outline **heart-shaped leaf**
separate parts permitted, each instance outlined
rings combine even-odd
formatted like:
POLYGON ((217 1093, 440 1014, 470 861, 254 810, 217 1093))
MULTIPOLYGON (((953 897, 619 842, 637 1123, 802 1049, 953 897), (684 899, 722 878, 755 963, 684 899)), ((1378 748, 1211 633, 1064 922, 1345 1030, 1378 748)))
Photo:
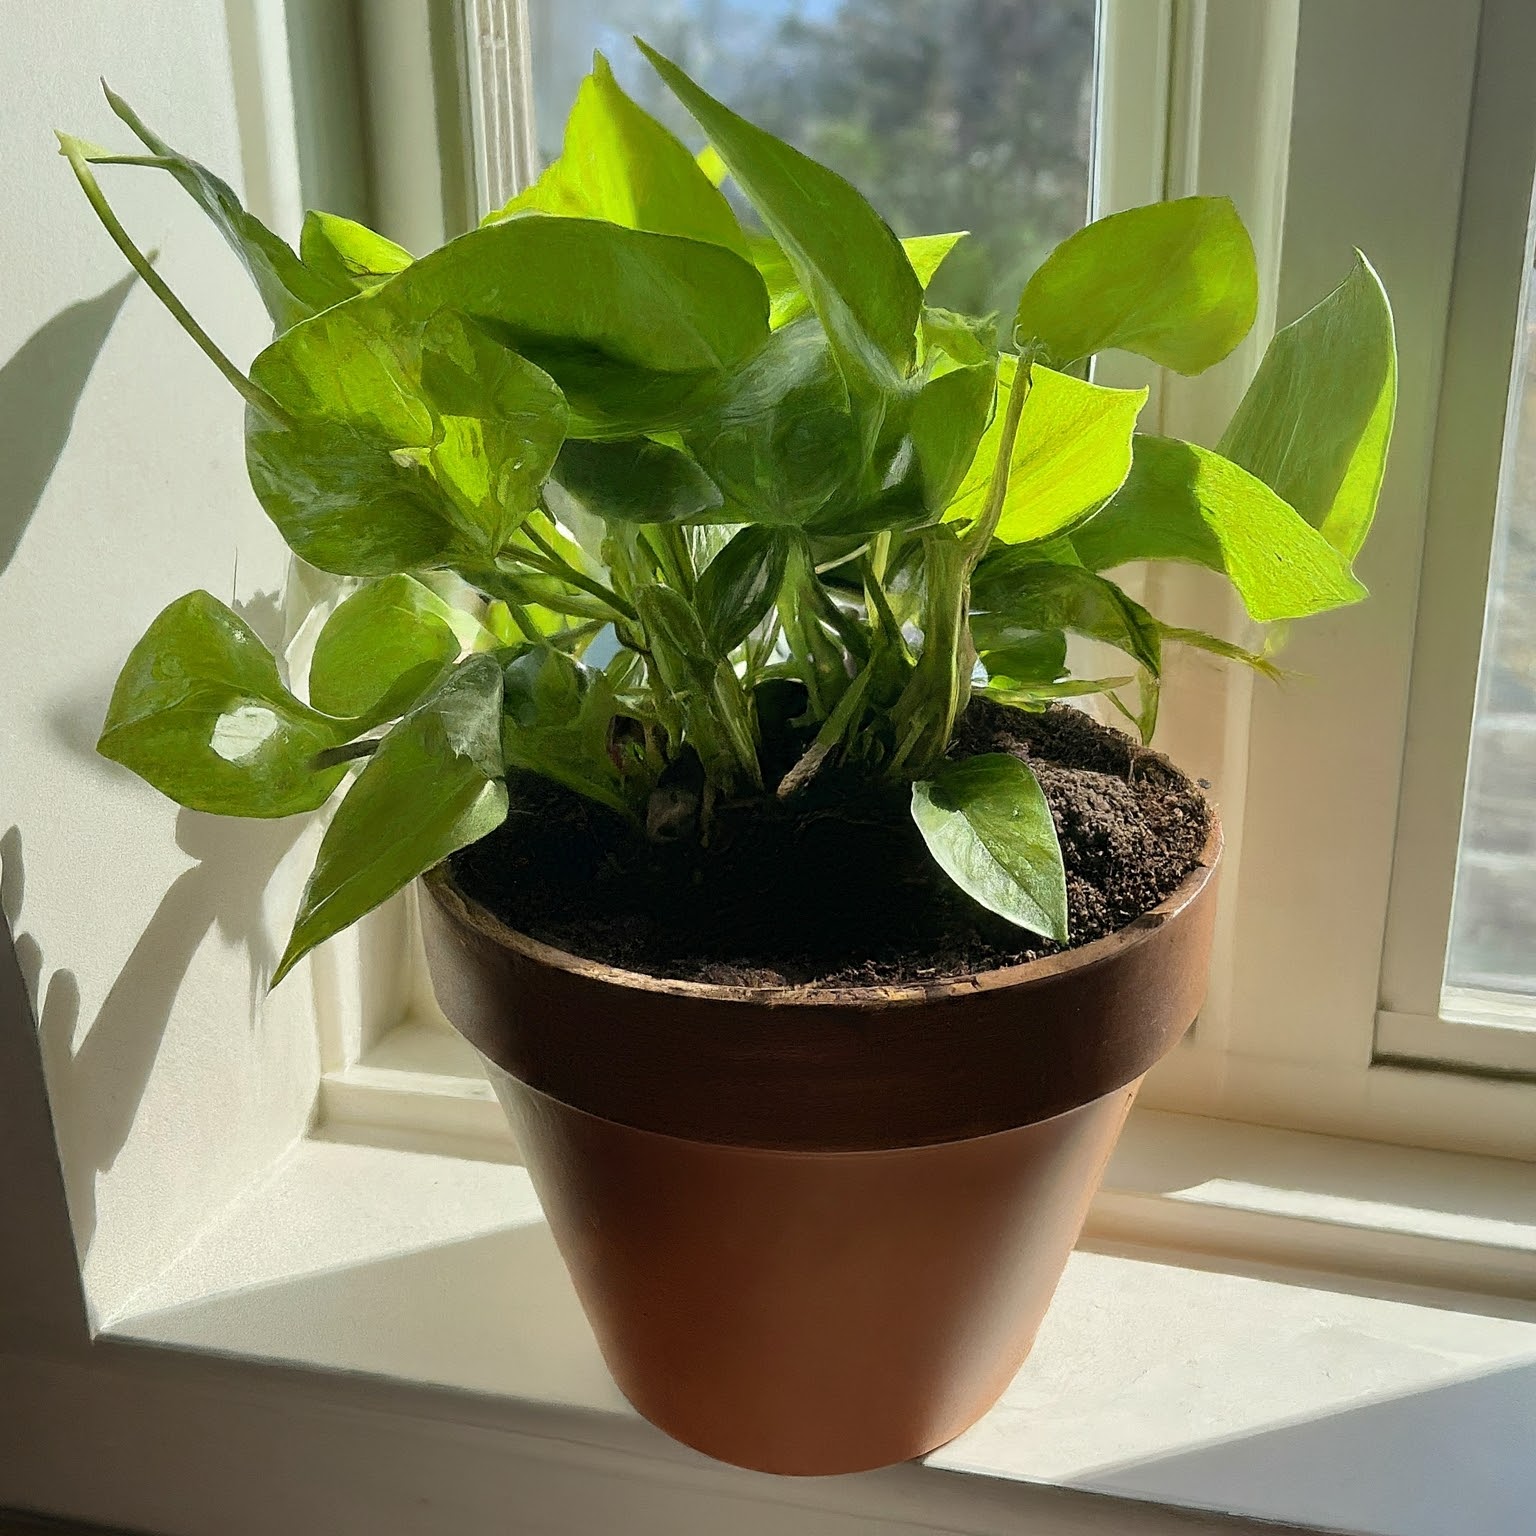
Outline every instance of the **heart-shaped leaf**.
POLYGON ((1198 373, 1224 358, 1251 329, 1257 306, 1257 273, 1251 241, 1230 199, 1217 197, 1191 197, 1134 208, 1096 220, 1058 245, 1025 286, 1015 319, 1020 342, 1038 342, 1058 367, 1111 347, 1134 352, 1181 373, 1198 373))
POLYGON ((355 735, 355 721, 332 719, 301 703, 283 686, 273 657, 248 625, 210 594, 199 590, 175 601, 158 615, 129 656, 116 683, 97 751, 124 765, 173 800, 194 810, 251 817, 278 817, 315 809, 330 796, 346 768, 314 769, 315 755, 355 735))
POLYGON ((309 696, 313 706, 331 715, 360 718, 367 726, 402 715, 467 648, 488 647, 492 636, 469 614, 452 606, 421 582, 399 573, 369 583, 343 601, 325 622, 316 641, 309 673, 309 696))
POLYGON ((588 219, 542 215, 510 218, 469 232, 415 262, 361 303, 382 302, 403 322, 421 323, 442 307, 465 313, 497 340, 549 373, 569 400, 572 435, 605 437, 666 430, 688 421, 711 399, 724 377, 751 358, 768 338, 767 294, 752 264, 720 246, 588 219))
POLYGON ((912 815, 934 858, 955 883, 982 906, 1017 925, 1063 944, 1068 941, 1068 914, 1064 867, 1051 811, 1036 777, 1022 761, 1008 754, 990 754, 944 763, 931 778, 913 783, 912 815))

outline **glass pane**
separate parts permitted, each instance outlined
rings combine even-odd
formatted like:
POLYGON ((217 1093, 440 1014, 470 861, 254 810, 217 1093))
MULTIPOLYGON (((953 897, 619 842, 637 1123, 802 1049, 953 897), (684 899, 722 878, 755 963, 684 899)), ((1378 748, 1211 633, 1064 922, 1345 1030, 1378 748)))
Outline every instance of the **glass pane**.
POLYGON ((1536 359, 1531 346, 1536 327, 1536 285, 1528 276, 1522 342, 1501 482, 1446 979, 1448 987, 1536 996, 1536 359))
POLYGON ((531 0, 537 141, 544 161, 558 154, 563 121, 595 48, 605 53, 625 89, 697 150, 703 139, 636 51, 630 35, 641 35, 739 112, 836 169, 860 188, 901 235, 970 230, 933 282, 931 302, 972 313, 1011 312, 1025 279, 1053 245, 1085 222, 1089 201, 1096 0, 625 0, 531 0))

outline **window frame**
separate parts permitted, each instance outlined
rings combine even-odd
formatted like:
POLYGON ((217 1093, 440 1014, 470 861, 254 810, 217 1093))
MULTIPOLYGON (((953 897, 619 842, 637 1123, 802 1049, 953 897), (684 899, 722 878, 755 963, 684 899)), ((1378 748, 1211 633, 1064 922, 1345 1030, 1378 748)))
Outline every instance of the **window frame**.
MULTIPOLYGON (((1194 1031, 1146 1080, 1146 1107, 1444 1150, 1536 1159, 1536 1089, 1498 1077, 1467 1043, 1469 1024, 1414 1018, 1443 1032, 1428 1050, 1404 1050, 1385 951, 1409 911, 1448 913, 1452 865, 1438 864, 1410 898, 1411 820, 1438 768, 1421 752, 1420 716, 1434 683, 1435 626, 1450 620, 1480 636, 1492 495, 1478 547, 1462 549, 1454 583, 1442 579, 1451 432, 1478 405, 1462 384, 1480 343, 1464 314, 1484 263, 1508 246, 1497 195, 1512 173, 1480 147, 1518 105, 1512 80, 1536 30, 1517 0, 1361 0, 1346 6, 1217 6, 1206 0, 1101 0, 1095 163, 1097 211, 1199 192, 1232 194, 1254 235, 1263 299, 1254 332, 1228 363, 1190 380, 1124 358, 1102 360, 1107 382, 1149 384, 1155 430, 1214 443, 1277 324, 1304 310, 1344 275, 1351 241, 1378 255, 1397 304, 1402 369, 1397 430, 1381 516, 1362 562, 1372 601, 1299 628, 1283 660, 1301 679, 1278 689, 1197 652, 1172 656, 1159 744, 1189 771, 1216 784, 1227 840, 1209 999, 1194 1031), (1341 757, 1349 792, 1329 802, 1328 754, 1341 757), (1347 89, 1368 60, 1376 64, 1371 93, 1347 89)), ((409 894, 316 958, 317 1002, 326 1040, 320 1118, 346 1134, 455 1140, 479 1155, 515 1157, 473 1059, 443 1021, 426 982, 409 894)), ((531 167, 531 87, 526 6, 510 0, 456 0, 458 75, 476 130, 454 153, 494 130, 499 142, 478 147, 479 206, 494 206, 531 167), (487 82, 525 110, 509 115, 486 111, 487 82)), ((1229 587, 1199 570, 1168 566, 1130 573, 1130 585, 1157 613, 1237 638, 1248 623, 1229 587)), ((1498 307, 1485 301, 1474 317, 1485 333, 1498 307)), ((371 116, 389 115, 374 92, 371 116)))
POLYGON ((1536 104, 1526 87, 1536 52, 1536 13, 1514 0, 1490 0, 1485 4, 1467 148, 1465 181, 1437 425, 1392 884, 1386 927, 1376 1045, 1380 1057, 1443 1063, 1536 1077, 1536 1000, 1520 1002, 1444 986, 1492 554, 1507 444, 1512 444, 1523 381, 1526 303, 1536 239, 1536 104))

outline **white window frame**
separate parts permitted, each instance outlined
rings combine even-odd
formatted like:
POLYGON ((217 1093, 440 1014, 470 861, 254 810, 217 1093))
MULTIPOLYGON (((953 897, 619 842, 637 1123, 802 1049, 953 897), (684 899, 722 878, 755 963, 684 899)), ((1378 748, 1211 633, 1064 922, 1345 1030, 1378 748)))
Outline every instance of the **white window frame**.
POLYGON ((1524 312, 1536 237, 1531 190, 1536 184, 1536 103, 1529 90, 1530 63, 1536 59, 1536 10, 1500 0, 1486 8, 1468 145, 1465 183, 1431 485, 1393 880, 1383 955, 1382 1004, 1377 1021, 1377 1054, 1405 1061, 1445 1062, 1536 1079, 1536 1001, 1443 986, 1461 829, 1496 511, 1509 447, 1514 441, 1524 383, 1524 312))
MULTIPOLYGON (((1465 760, 1465 735, 1452 730, 1428 753, 1416 724, 1437 695, 1469 721, 1498 451, 1524 235, 1510 220, 1532 159, 1485 148, 1530 118, 1518 88, 1520 63, 1536 50, 1536 20, 1515 0, 1414 0, 1369 94, 1346 90, 1347 72, 1381 53, 1383 33, 1374 3, 1303 10, 1298 0, 1235 8, 1196 0, 1104 0, 1096 200, 1101 211, 1197 192, 1232 194, 1256 239, 1263 301, 1255 331, 1233 359, 1195 380, 1158 373, 1123 358, 1106 361, 1105 377, 1153 387, 1149 416, 1162 431, 1214 443, 1272 333, 1341 278, 1353 243, 1374 254, 1394 293, 1403 363, 1395 444, 1380 518, 1361 566, 1374 595, 1367 604, 1296 627, 1281 661, 1301 679, 1278 688, 1196 652, 1172 656, 1159 745, 1216 788, 1228 839, 1210 997, 1194 1032, 1147 1080, 1146 1108, 1465 1152, 1536 1158, 1536 1086, 1464 1070, 1500 1031, 1439 1017, 1438 1000, 1405 1008, 1404 956, 1439 988, 1465 760), (1477 528, 1467 531, 1464 464, 1481 452, 1477 528), (1402 1031, 1434 1026, 1430 1047, 1417 1049, 1402 1031), (1444 546, 1456 518, 1464 535, 1450 560, 1444 546), (1332 786, 1330 757, 1342 766, 1344 794, 1332 786)), ((516 1155, 473 1057, 440 1017, 425 981, 409 896, 321 954, 315 967, 324 1056, 319 1118, 339 1135, 418 1137, 504 1159, 516 1155)), ((443 153, 468 154, 481 208, 501 202, 532 168, 532 113, 491 110, 494 101, 532 102, 526 8, 509 0, 462 0, 457 35, 461 95, 474 130, 443 153)), ((1165 566, 1130 577, 1155 612, 1238 637, 1248 624, 1229 588, 1204 572, 1165 566)), ((431 209, 417 221, 443 220, 442 192, 424 180, 431 209)))

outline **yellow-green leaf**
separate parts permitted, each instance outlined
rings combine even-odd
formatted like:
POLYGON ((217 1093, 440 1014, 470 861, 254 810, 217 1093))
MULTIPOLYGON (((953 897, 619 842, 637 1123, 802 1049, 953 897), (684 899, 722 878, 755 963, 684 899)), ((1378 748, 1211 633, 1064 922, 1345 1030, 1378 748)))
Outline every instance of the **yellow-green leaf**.
POLYGON ((525 210, 600 219, 631 228, 687 237, 726 247, 744 257, 748 255, 746 238, 726 198, 687 148, 667 128, 637 105, 619 86, 604 55, 594 55, 592 72, 582 81, 566 124, 562 154, 544 170, 535 183, 490 217, 495 221, 525 210))
MULTIPOLYGON (((1035 363, 1031 370, 1030 392, 1023 405, 997 537, 1007 543, 1025 543, 1052 537, 1100 506, 1119 489, 1131 467, 1133 426, 1147 397, 1147 390, 1123 390, 1094 385, 1035 363)), ((945 515, 947 520, 976 520, 985 505, 997 456, 1010 383, 999 378, 997 408, 966 475, 945 515)))
POLYGON ((1393 319, 1387 296, 1371 264, 1357 251, 1355 266, 1344 282, 1304 316, 1275 335, 1256 374, 1219 445, 1221 452, 1266 483, 1349 561, 1358 553, 1372 522, 1384 473, 1396 402, 1397 371, 1393 319))
POLYGON ((1110 505, 1072 535, 1078 555, 1090 568, 1103 569, 1142 559, 1173 559, 1225 570, 1252 617, 1260 622, 1301 617, 1352 603, 1367 595, 1342 554, 1262 481, 1216 452, 1173 439, 1137 435, 1132 472, 1110 505))
POLYGON ((114 690, 97 751, 124 765, 173 800, 194 810, 247 817, 279 817, 313 809, 329 798, 346 768, 314 769, 315 754, 349 740, 356 722, 332 719, 301 703, 282 684, 274 659, 249 626, 210 594, 199 590, 176 600, 160 613, 127 658, 114 690))
POLYGON ((1060 367, 1109 347, 1135 352, 1182 373, 1195 374, 1223 359, 1251 329, 1257 305, 1257 276, 1252 243, 1231 201, 1221 197, 1191 197, 1134 208, 1096 220, 1058 245, 1026 285, 1015 317, 1019 339, 1042 343, 1050 360, 1060 367))

